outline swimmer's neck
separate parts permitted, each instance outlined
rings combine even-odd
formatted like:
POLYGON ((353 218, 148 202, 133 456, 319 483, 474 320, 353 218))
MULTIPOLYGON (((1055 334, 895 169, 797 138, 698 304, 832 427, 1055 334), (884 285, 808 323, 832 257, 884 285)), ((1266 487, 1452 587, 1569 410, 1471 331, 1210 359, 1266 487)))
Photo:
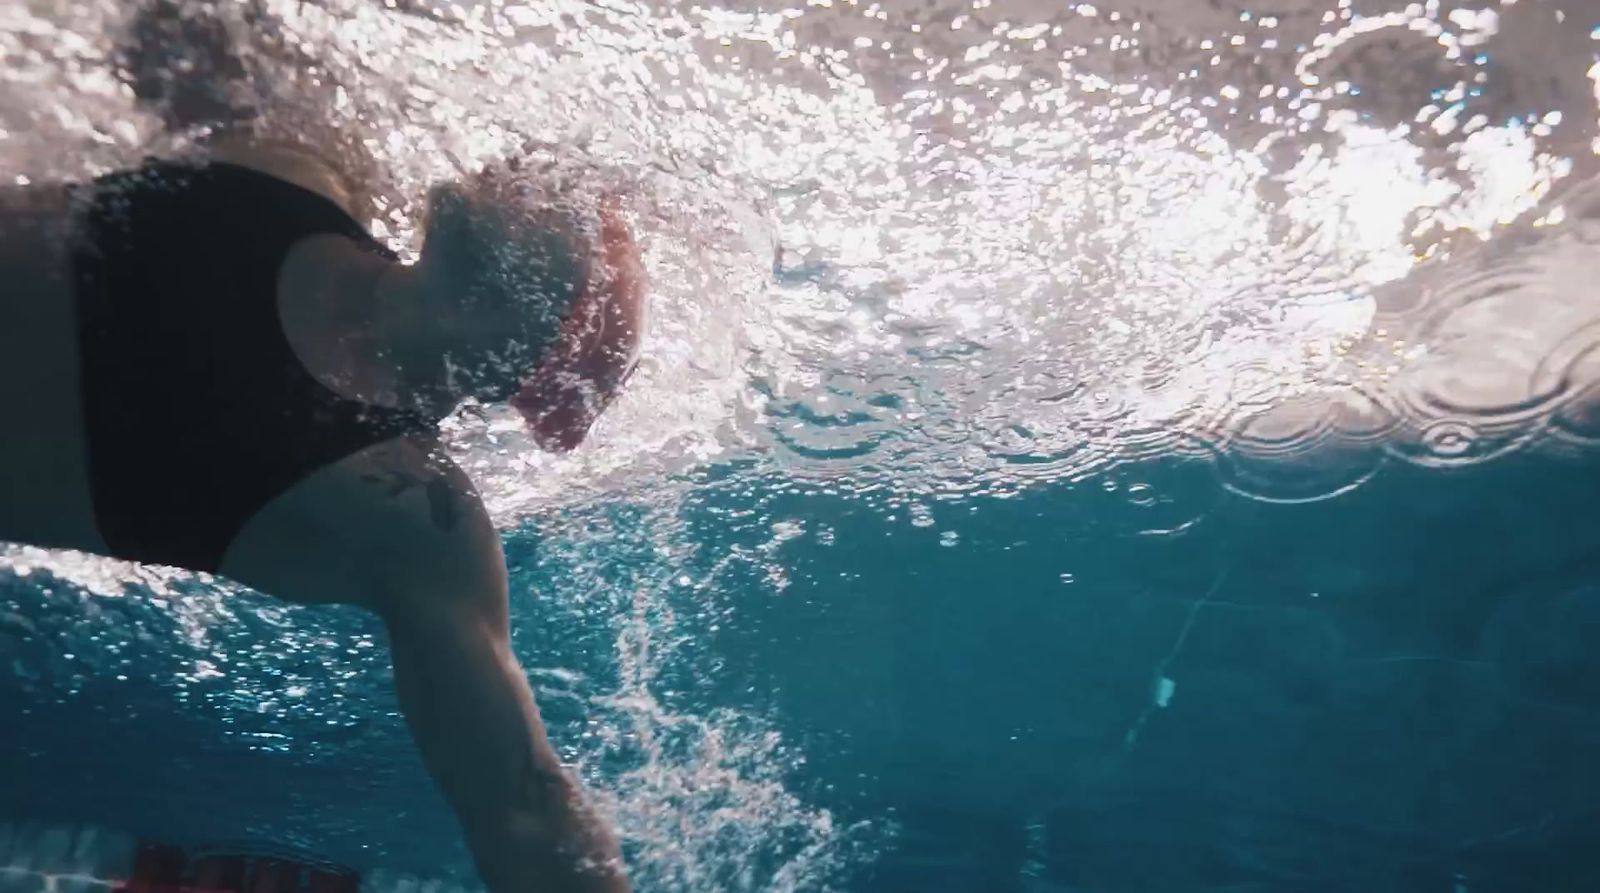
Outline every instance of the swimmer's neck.
POLYGON ((445 418, 467 395, 451 381, 446 346, 441 344, 439 321, 426 318, 428 308, 440 305, 431 299, 440 286, 425 259, 414 264, 399 264, 361 250, 347 239, 319 235, 297 245, 286 260, 279 280, 278 311, 284 333, 297 357, 310 374, 345 397, 370 404, 403 408, 434 418, 445 418))

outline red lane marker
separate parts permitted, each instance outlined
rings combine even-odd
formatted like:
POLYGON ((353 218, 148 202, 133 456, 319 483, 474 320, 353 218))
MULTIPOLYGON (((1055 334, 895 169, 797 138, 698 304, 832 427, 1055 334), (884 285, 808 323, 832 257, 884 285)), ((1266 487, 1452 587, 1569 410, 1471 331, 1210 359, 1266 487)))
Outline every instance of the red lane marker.
POLYGON ((213 854, 201 856, 194 860, 192 876, 192 887, 199 891, 213 891, 217 893, 243 890, 248 868, 248 860, 243 855, 213 854))
POLYGON ((111 884, 111 893, 359 893, 359 875, 355 871, 337 866, 294 861, 274 856, 227 853, 206 853, 192 858, 179 847, 151 842, 139 842, 129 877, 111 884))
POLYGON ((112 887, 116 893, 178 893, 184 880, 186 857, 182 850, 173 846, 141 841, 136 851, 133 867, 129 878, 123 883, 112 887))
POLYGON ((241 893, 298 893, 299 887, 301 865, 272 857, 259 857, 252 860, 252 870, 246 886, 241 893))

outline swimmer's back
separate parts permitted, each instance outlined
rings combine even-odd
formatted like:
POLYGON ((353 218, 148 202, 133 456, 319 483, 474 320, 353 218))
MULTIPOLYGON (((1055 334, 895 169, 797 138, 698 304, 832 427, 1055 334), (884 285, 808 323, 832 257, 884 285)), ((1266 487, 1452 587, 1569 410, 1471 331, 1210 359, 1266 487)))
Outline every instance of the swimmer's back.
POLYGON ((278 313, 278 284, 283 265, 293 247, 317 235, 339 236, 372 253, 392 259, 346 212, 325 197, 267 174, 231 164, 153 164, 100 179, 83 192, 72 262, 89 483, 98 531, 115 557, 214 571, 239 531, 262 507, 314 471, 388 439, 430 432, 436 420, 348 399, 332 391, 304 368, 288 341, 278 313))

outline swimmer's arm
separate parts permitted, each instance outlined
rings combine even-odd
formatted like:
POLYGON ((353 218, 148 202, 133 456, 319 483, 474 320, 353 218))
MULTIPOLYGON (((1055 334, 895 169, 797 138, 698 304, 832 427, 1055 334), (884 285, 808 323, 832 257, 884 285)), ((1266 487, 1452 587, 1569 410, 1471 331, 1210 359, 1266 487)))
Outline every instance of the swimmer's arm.
POLYGON ((400 705, 428 769, 459 818, 480 873, 492 893, 627 893, 615 839, 584 805, 577 782, 565 772, 547 738, 526 677, 509 645, 508 579, 499 536, 466 474, 423 440, 401 439, 373 447, 309 476, 257 515, 234 543, 222 567, 226 575, 268 593, 299 602, 353 602, 375 611, 388 628, 400 705))
POLYGON ((628 890, 612 833, 586 808, 577 782, 562 767, 544 732, 526 676, 509 646, 506 569, 499 537, 463 471, 447 461, 430 461, 431 468, 413 474, 416 487, 393 497, 386 495, 399 485, 392 477, 368 482, 388 498, 405 500, 403 528, 386 539, 389 554, 372 601, 389 630, 401 707, 429 770, 460 818, 483 880, 494 893, 623 893, 628 890))

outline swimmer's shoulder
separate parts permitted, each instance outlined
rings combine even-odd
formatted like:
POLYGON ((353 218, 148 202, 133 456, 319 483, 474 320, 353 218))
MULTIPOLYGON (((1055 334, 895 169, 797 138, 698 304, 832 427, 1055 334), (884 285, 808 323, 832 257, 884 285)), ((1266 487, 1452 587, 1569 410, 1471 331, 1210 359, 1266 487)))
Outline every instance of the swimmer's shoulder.
POLYGON ((503 590, 504 559, 497 531, 482 500, 466 472, 447 456, 433 436, 410 435, 376 444, 312 473, 268 504, 241 530, 224 559, 222 573, 256 588, 303 601, 349 601, 356 592, 386 598, 395 593, 449 590, 457 594, 503 590))
POLYGON ((321 154, 306 147, 278 140, 264 139, 245 132, 221 134, 205 147, 205 158, 208 162, 225 164, 247 169, 272 177, 329 200, 350 216, 357 217, 358 210, 366 203, 365 192, 356 178, 321 154))

